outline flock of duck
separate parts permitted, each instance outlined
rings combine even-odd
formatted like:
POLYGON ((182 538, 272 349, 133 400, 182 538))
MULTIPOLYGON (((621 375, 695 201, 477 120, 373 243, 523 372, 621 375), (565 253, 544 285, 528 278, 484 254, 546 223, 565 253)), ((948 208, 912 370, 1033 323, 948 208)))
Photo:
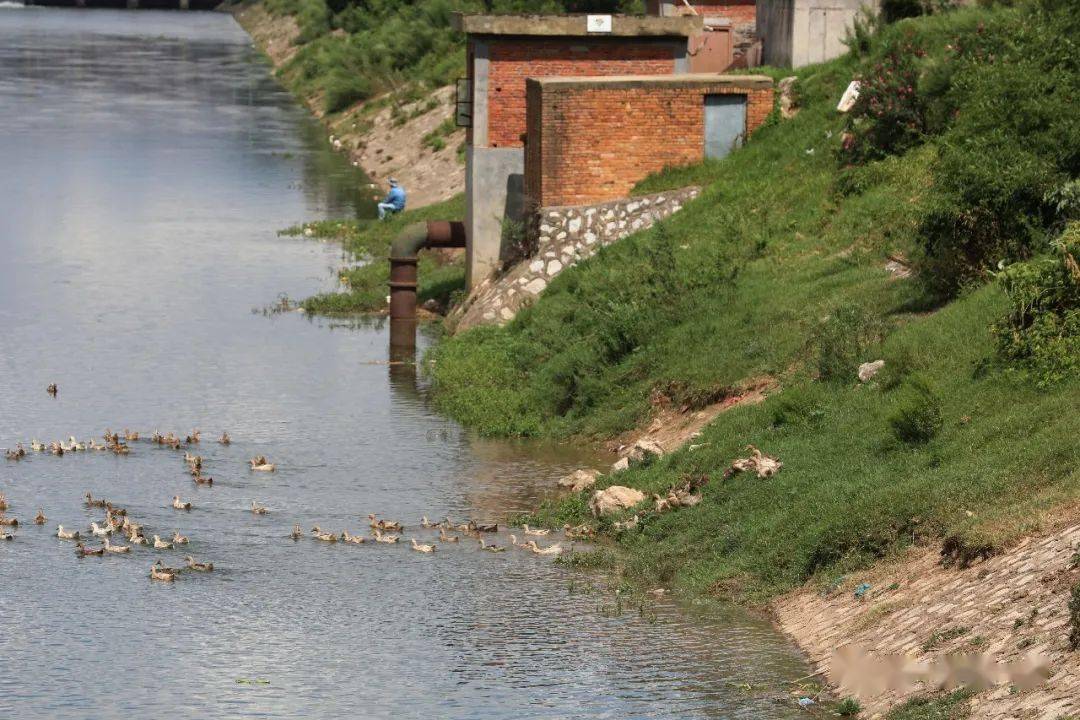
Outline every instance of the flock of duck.
MULTIPOLYGON (((141 546, 158 550, 171 550, 190 542, 177 528, 171 536, 150 533, 122 507, 86 492, 83 501, 86 508, 104 510, 104 519, 91 521, 88 530, 71 530, 58 523, 55 535, 59 540, 75 542, 75 556, 82 558, 119 554, 130 555, 134 546, 141 546), (82 540, 99 539, 102 545, 88 547, 82 540), (124 538, 128 544, 116 543, 118 537, 124 538)), ((427 543, 410 536, 409 546, 412 551, 434 554, 440 545, 460 543, 463 538, 475 541, 481 550, 493 553, 506 552, 507 546, 491 543, 486 540, 500 531, 497 524, 479 524, 471 520, 457 524, 449 518, 434 522, 423 516, 419 527, 438 534, 427 543)), ((65 441, 54 441, 47 444, 34 439, 30 442, 30 452, 62 456, 67 453, 98 451, 124 455, 131 453, 131 444, 140 441, 140 433, 125 429, 122 435, 107 429, 100 444, 95 438, 83 443, 71 436, 65 441)), ((310 538, 327 543, 365 544, 369 540, 381 544, 396 544, 404 537, 405 525, 369 513, 368 518, 369 534, 351 534, 346 528, 338 532, 327 531, 316 525, 310 529, 310 538)), ((173 433, 153 432, 148 442, 176 450, 184 449, 185 465, 195 485, 213 486, 213 478, 203 474, 203 458, 189 450, 201 442, 201 432, 197 428, 182 439, 173 433)), ((522 528, 523 539, 519 541, 516 534, 508 534, 510 547, 545 556, 558 556, 566 550, 561 542, 541 546, 537 540, 551 536, 551 529, 531 528, 526 523, 522 528)), ((185 555, 185 567, 168 567, 159 559, 150 568, 149 577, 155 581, 172 582, 183 572, 213 572, 213 562, 200 562, 190 555, 185 555)), ((0 492, 0 541, 14 541, 19 519, 7 515, 10 503, 0 492)), ((571 527, 567 525, 562 530, 569 541, 592 538, 592 529, 586 525, 571 527)), ((275 472, 276 466, 261 455, 248 460, 252 472, 275 472)), ((28 454, 21 442, 4 453, 8 460, 19 461, 28 454)), ((169 507, 184 512, 192 510, 192 503, 174 494, 169 507)), ((268 515, 270 509, 253 500, 250 510, 254 515, 268 515)), ((297 542, 306 536, 297 522, 288 537, 297 542)), ((49 521, 40 507, 33 521, 38 526, 49 521)), ((217 442, 228 446, 232 439, 224 431, 217 442)), ((47 392, 56 397, 56 385, 49 385, 47 392)))

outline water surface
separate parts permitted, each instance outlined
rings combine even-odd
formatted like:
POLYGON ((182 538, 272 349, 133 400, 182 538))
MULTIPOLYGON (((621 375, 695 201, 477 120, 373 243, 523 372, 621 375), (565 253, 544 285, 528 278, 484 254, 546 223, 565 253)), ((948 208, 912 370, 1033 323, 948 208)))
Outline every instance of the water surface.
POLYGON ((787 717, 797 714, 765 692, 739 690, 745 684, 775 689, 805 672, 799 656, 766 622, 729 607, 666 602, 615 614, 610 595, 571 592, 595 581, 521 552, 490 555, 463 543, 427 557, 401 547, 328 545, 284 538, 294 522, 359 532, 369 511, 415 523, 421 514, 492 519, 546 497, 556 477, 590 459, 572 448, 478 441, 432 411, 411 367, 386 367, 387 331, 377 322, 344 327, 298 315, 253 313, 283 293, 297 298, 332 286, 339 248, 274 233, 294 221, 370 214, 360 174, 327 148, 320 130, 276 83, 231 18, 220 14, 3 9, 0 19, 0 444, 102 435, 106 428, 186 432, 199 426, 210 488, 193 486, 179 453, 137 442, 128 458, 102 453, 40 455, 0 465, 0 486, 22 523, 15 541, 0 545, 0 715, 23 718, 210 717, 530 718, 787 717), (80 504, 84 491, 111 499, 161 535, 178 529, 192 539, 185 551, 135 550, 131 555, 76 560, 71 545, 52 537, 57 522, 83 529, 102 515, 80 504), (155 557, 177 566, 187 552, 218 567, 211 575, 182 575, 173 586, 151 582, 146 575, 155 557), (244 462, 260 452, 279 465, 273 475, 252 474, 244 462), (189 514, 168 507, 175 493, 195 504, 189 514), (40 506, 51 520, 44 528, 27 524, 40 506), (253 499, 272 508, 263 518, 246 511, 253 499), (235 440, 228 448, 213 441, 224 428, 235 440), (61 388, 55 400, 44 392, 51 381, 61 388))

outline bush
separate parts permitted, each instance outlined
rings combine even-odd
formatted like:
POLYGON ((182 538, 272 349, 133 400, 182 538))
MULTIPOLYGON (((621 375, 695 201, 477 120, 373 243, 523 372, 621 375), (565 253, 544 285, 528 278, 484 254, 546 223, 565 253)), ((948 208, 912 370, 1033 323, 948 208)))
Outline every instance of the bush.
POLYGON ((345 71, 335 71, 326 80, 325 89, 324 108, 327 113, 337 112, 371 96, 372 92, 372 84, 367 78, 359 74, 350 73, 345 71))
POLYGON ((858 715, 861 711, 861 707, 857 700, 849 697, 844 699, 837 705, 836 710, 837 714, 843 717, 853 717, 858 715))
POLYGON ((823 380, 849 383, 855 380, 859 364, 864 361, 869 348, 879 342, 883 334, 881 324, 877 319, 873 318, 859 305, 852 304, 839 307, 821 324, 811 341, 816 351, 816 364, 819 377, 823 380))
POLYGON ((826 417, 824 408, 828 405, 826 396, 819 385, 810 384, 786 388, 773 402, 771 417, 773 427, 798 426, 814 425, 826 417))
POLYGON ((927 54, 907 36, 886 41, 882 54, 867 70, 859 74, 860 86, 858 99, 848 116, 845 138, 840 151, 841 158, 846 162, 859 163, 901 153, 922 141, 926 124, 923 99, 917 92, 920 59, 927 54))
POLYGON ((1055 246, 1053 253, 1030 262, 1013 265, 998 276, 1010 301, 1009 313, 993 326, 999 358, 1015 367, 1026 370, 1041 388, 1080 375, 1080 261, 1080 224, 1072 224, 1055 246))
POLYGON ((939 433, 943 425, 941 401, 925 381, 917 376, 908 380, 901 390, 903 394, 897 403, 894 411, 888 418, 889 425, 895 437, 908 444, 919 444, 928 442, 939 433))

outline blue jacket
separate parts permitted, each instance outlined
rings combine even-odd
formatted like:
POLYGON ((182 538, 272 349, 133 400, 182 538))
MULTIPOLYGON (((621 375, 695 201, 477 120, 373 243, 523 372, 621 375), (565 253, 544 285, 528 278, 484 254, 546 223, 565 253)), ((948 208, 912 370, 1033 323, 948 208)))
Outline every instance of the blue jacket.
POLYGON ((396 211, 401 211, 405 208, 406 200, 406 194, 403 188, 399 185, 391 188, 384 202, 393 206, 396 211))

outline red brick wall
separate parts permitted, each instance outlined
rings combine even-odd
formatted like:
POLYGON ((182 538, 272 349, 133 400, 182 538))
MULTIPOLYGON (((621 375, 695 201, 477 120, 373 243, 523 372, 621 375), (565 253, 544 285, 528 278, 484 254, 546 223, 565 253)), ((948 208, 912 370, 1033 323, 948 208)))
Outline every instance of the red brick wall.
POLYGON ((490 40, 488 95, 488 147, 521 147, 526 123, 525 82, 527 78, 548 76, 573 77, 605 75, 670 74, 674 72, 674 41, 650 42, 638 38, 616 39, 570 38, 499 38, 490 40))
POLYGON ((772 87, 754 88, 704 82, 673 85, 638 83, 621 87, 611 84, 546 87, 535 81, 529 84, 529 143, 526 151, 525 188, 529 201, 537 207, 592 204, 625 197, 639 180, 666 167, 696 163, 704 158, 704 95, 729 93, 747 95, 747 130, 748 136, 762 124, 774 105, 772 87))

